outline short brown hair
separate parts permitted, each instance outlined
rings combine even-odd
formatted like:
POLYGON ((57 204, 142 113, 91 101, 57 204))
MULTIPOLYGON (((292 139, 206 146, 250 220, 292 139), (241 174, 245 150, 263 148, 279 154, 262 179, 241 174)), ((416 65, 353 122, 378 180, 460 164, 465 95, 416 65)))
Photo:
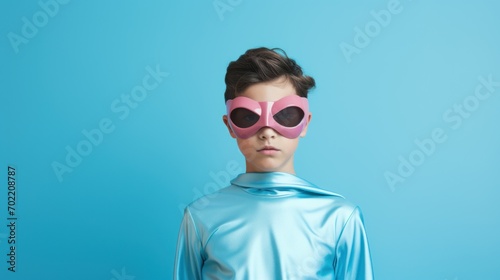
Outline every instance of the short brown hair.
POLYGON ((289 58, 283 50, 279 48, 270 49, 263 47, 248 50, 235 61, 229 63, 225 77, 226 88, 225 95, 225 101, 235 98, 237 94, 243 92, 250 86, 258 83, 271 81, 283 76, 289 80, 296 90, 298 95, 302 97, 307 97, 308 91, 315 86, 315 81, 312 77, 304 75, 300 66, 293 59, 289 58))

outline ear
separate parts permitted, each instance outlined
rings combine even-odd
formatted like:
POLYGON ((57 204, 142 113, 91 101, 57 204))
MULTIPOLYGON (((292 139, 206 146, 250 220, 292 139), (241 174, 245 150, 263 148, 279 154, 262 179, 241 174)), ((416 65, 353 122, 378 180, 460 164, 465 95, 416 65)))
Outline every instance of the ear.
POLYGON ((229 124, 227 115, 223 115, 223 118, 222 116, 223 121, 227 128, 232 138, 236 138, 236 136, 232 130, 229 124))
POLYGON ((308 126, 312 118, 312 113, 309 113, 308 117, 307 118, 307 122, 305 126, 300 135, 300 137, 305 137, 307 133, 308 126))

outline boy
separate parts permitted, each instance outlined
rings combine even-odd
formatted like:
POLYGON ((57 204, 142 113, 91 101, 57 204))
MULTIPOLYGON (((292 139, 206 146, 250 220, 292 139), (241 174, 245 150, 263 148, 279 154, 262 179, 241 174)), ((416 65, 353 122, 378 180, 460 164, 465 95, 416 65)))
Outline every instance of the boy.
POLYGON ((364 280, 373 279, 370 254, 360 209, 339 195, 320 188, 296 176, 294 169, 294 153, 300 138, 305 136, 312 115, 308 112, 307 92, 316 85, 314 79, 303 74, 301 67, 284 54, 278 54, 275 49, 259 48, 249 50, 228 66, 225 78, 226 88, 225 95, 227 114, 222 117, 224 122, 245 158, 246 173, 241 174, 231 181, 231 185, 205 197, 209 202, 202 210, 192 206, 194 202, 185 208, 183 220, 179 233, 174 270, 174 279, 184 280, 207 279, 246 279, 263 280, 286 279, 349 279, 364 280))

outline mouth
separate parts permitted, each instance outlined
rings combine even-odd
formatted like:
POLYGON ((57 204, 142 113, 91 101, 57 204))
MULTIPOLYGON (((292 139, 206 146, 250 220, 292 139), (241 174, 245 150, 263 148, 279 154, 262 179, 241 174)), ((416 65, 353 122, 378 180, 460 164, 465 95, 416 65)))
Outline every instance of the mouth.
POLYGON ((257 151, 259 152, 270 153, 279 151, 280 150, 272 146, 266 146, 258 150, 257 151))

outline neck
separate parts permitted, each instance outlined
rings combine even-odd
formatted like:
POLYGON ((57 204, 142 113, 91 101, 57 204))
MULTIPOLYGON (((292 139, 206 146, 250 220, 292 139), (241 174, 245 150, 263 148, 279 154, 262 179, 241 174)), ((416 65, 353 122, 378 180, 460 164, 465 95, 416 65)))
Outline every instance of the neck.
POLYGON ((247 161, 246 164, 246 173, 251 173, 258 172, 256 173, 265 172, 283 172, 291 174, 296 175, 293 164, 282 166, 275 168, 260 168, 253 165, 247 161))

